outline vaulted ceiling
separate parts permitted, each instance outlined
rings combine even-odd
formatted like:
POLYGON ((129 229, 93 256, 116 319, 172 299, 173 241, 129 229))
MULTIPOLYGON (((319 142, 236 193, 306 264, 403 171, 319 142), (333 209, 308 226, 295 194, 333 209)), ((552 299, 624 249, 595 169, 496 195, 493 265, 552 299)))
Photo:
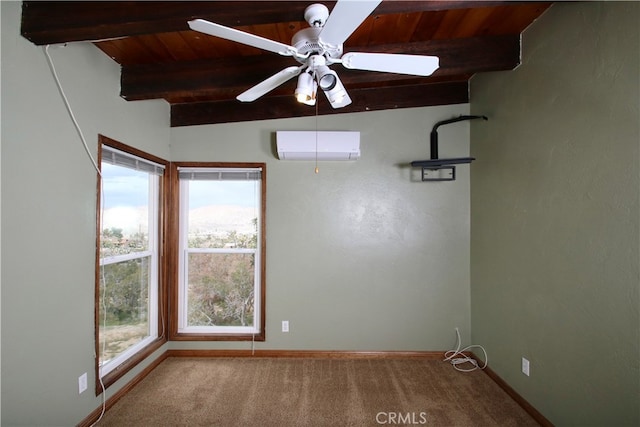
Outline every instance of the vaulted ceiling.
MULTIPOLYGON (((36 45, 84 41, 91 42, 121 66, 120 96, 129 101, 163 99, 171 104, 171 126, 182 126, 316 115, 316 107, 300 104, 293 97, 297 79, 292 79, 253 102, 240 102, 234 97, 279 71, 297 63, 291 58, 190 30, 186 21, 201 18, 289 45, 295 32, 308 26, 303 17, 305 8, 314 1, 307 1, 131 2, 61 2, 23 1, 22 35, 36 45)), ((521 56, 520 34, 550 6, 551 2, 463 1, 398 1, 384 0, 344 43, 344 52, 375 52, 439 56, 440 66, 430 77, 418 77, 398 74, 345 69, 337 64, 332 67, 339 75, 353 102, 345 108, 333 109, 324 98, 318 97, 317 115, 464 103, 469 102, 469 80, 475 73, 511 70, 519 65, 521 56)), ((336 2, 322 2, 331 10, 336 2)))

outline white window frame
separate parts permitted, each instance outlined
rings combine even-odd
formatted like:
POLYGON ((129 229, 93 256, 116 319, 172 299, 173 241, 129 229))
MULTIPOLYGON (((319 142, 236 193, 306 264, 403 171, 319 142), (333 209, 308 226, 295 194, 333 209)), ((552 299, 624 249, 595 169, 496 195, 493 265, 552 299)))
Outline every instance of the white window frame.
MULTIPOLYGON (((178 280, 178 333, 195 334, 235 335, 244 334, 256 335, 261 333, 262 305, 262 267, 261 263, 262 233, 262 199, 260 190, 256 192, 257 234, 257 241, 256 248, 188 248, 188 233, 189 179, 179 179, 179 219, 179 242, 178 249, 179 253, 178 280), (188 319, 188 256, 195 253, 228 254, 240 254, 247 253, 254 254, 254 306, 253 325, 249 326, 188 326, 188 319)), ((243 168, 230 166, 228 167, 179 167, 178 172, 210 173, 219 171, 242 172, 254 173, 259 171, 262 175, 263 168, 243 168)), ((261 178, 255 180, 257 187, 261 189, 261 178)))
MULTIPOLYGON (((157 165, 150 161, 102 144, 103 155, 101 161, 105 161, 105 152, 110 155, 114 154, 121 159, 129 159, 132 163, 116 163, 116 166, 141 170, 149 173, 148 223, 149 227, 147 250, 121 255, 99 258, 99 268, 106 266, 137 259, 149 258, 149 270, 148 311, 149 335, 114 358, 99 363, 98 368, 99 376, 103 378, 139 352, 159 338, 159 325, 158 321, 159 313, 159 288, 160 283, 159 276, 160 228, 159 224, 160 202, 160 175, 151 171, 165 168, 161 165, 157 165)), ((103 185, 100 192, 104 192, 103 185)))

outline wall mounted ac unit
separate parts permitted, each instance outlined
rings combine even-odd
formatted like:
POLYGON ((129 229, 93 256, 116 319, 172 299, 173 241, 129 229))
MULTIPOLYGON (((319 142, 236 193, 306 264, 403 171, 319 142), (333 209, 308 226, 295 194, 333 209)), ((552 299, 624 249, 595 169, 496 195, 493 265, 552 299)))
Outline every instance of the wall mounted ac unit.
POLYGON ((360 156, 360 131, 277 131, 276 136, 277 153, 280 160, 317 160, 350 160, 357 160, 360 156))

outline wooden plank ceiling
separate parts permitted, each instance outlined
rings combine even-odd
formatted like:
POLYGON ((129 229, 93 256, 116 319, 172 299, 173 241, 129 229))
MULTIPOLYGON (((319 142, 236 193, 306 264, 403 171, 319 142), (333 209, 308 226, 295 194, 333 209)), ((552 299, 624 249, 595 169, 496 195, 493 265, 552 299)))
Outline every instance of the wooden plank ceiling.
MULTIPOLYGON (((298 64, 294 59, 192 31, 187 24, 189 19, 200 18, 288 44, 295 32, 308 26, 303 17, 304 9, 314 1, 148 2, 63 2, 24 1, 21 34, 36 45, 90 41, 121 66, 121 96, 128 101, 164 99, 171 104, 171 126, 182 126, 316 115, 316 107, 299 104, 293 97, 297 79, 291 80, 254 102, 244 103, 234 98, 242 92, 286 67, 298 64)), ((464 1, 398 1, 384 0, 345 42, 344 52, 377 52, 434 55, 440 58, 440 68, 429 77, 417 77, 388 73, 349 70, 337 64, 332 67, 339 75, 353 102, 347 107, 333 110, 324 97, 319 96, 317 111, 319 115, 462 103, 469 102, 468 81, 477 72, 512 70, 520 64, 520 33, 550 6, 551 2, 464 1)), ((331 10, 336 2, 322 2, 331 10)))

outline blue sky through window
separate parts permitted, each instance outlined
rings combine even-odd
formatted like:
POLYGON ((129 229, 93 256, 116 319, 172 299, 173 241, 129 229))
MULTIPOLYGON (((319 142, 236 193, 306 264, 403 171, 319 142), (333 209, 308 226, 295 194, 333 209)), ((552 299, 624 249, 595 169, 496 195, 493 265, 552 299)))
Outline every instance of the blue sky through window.
MULTIPOLYGON (((148 173, 102 162, 102 184, 105 191, 105 196, 103 201, 105 209, 120 207, 138 207, 147 205, 149 188, 148 173)), ((189 193, 190 204, 188 209, 194 209, 206 206, 217 205, 252 207, 256 205, 256 199, 259 192, 259 182, 253 181, 195 181, 190 181, 189 193)))
POLYGON ((104 193, 103 201, 105 210, 116 207, 137 207, 148 205, 149 183, 149 174, 146 172, 138 171, 128 168, 114 165, 103 162, 101 166, 102 182, 104 193))
POLYGON ((206 206, 217 205, 248 207, 252 207, 256 205, 256 198, 259 191, 259 182, 253 181, 194 181, 189 182, 189 210, 206 206))

